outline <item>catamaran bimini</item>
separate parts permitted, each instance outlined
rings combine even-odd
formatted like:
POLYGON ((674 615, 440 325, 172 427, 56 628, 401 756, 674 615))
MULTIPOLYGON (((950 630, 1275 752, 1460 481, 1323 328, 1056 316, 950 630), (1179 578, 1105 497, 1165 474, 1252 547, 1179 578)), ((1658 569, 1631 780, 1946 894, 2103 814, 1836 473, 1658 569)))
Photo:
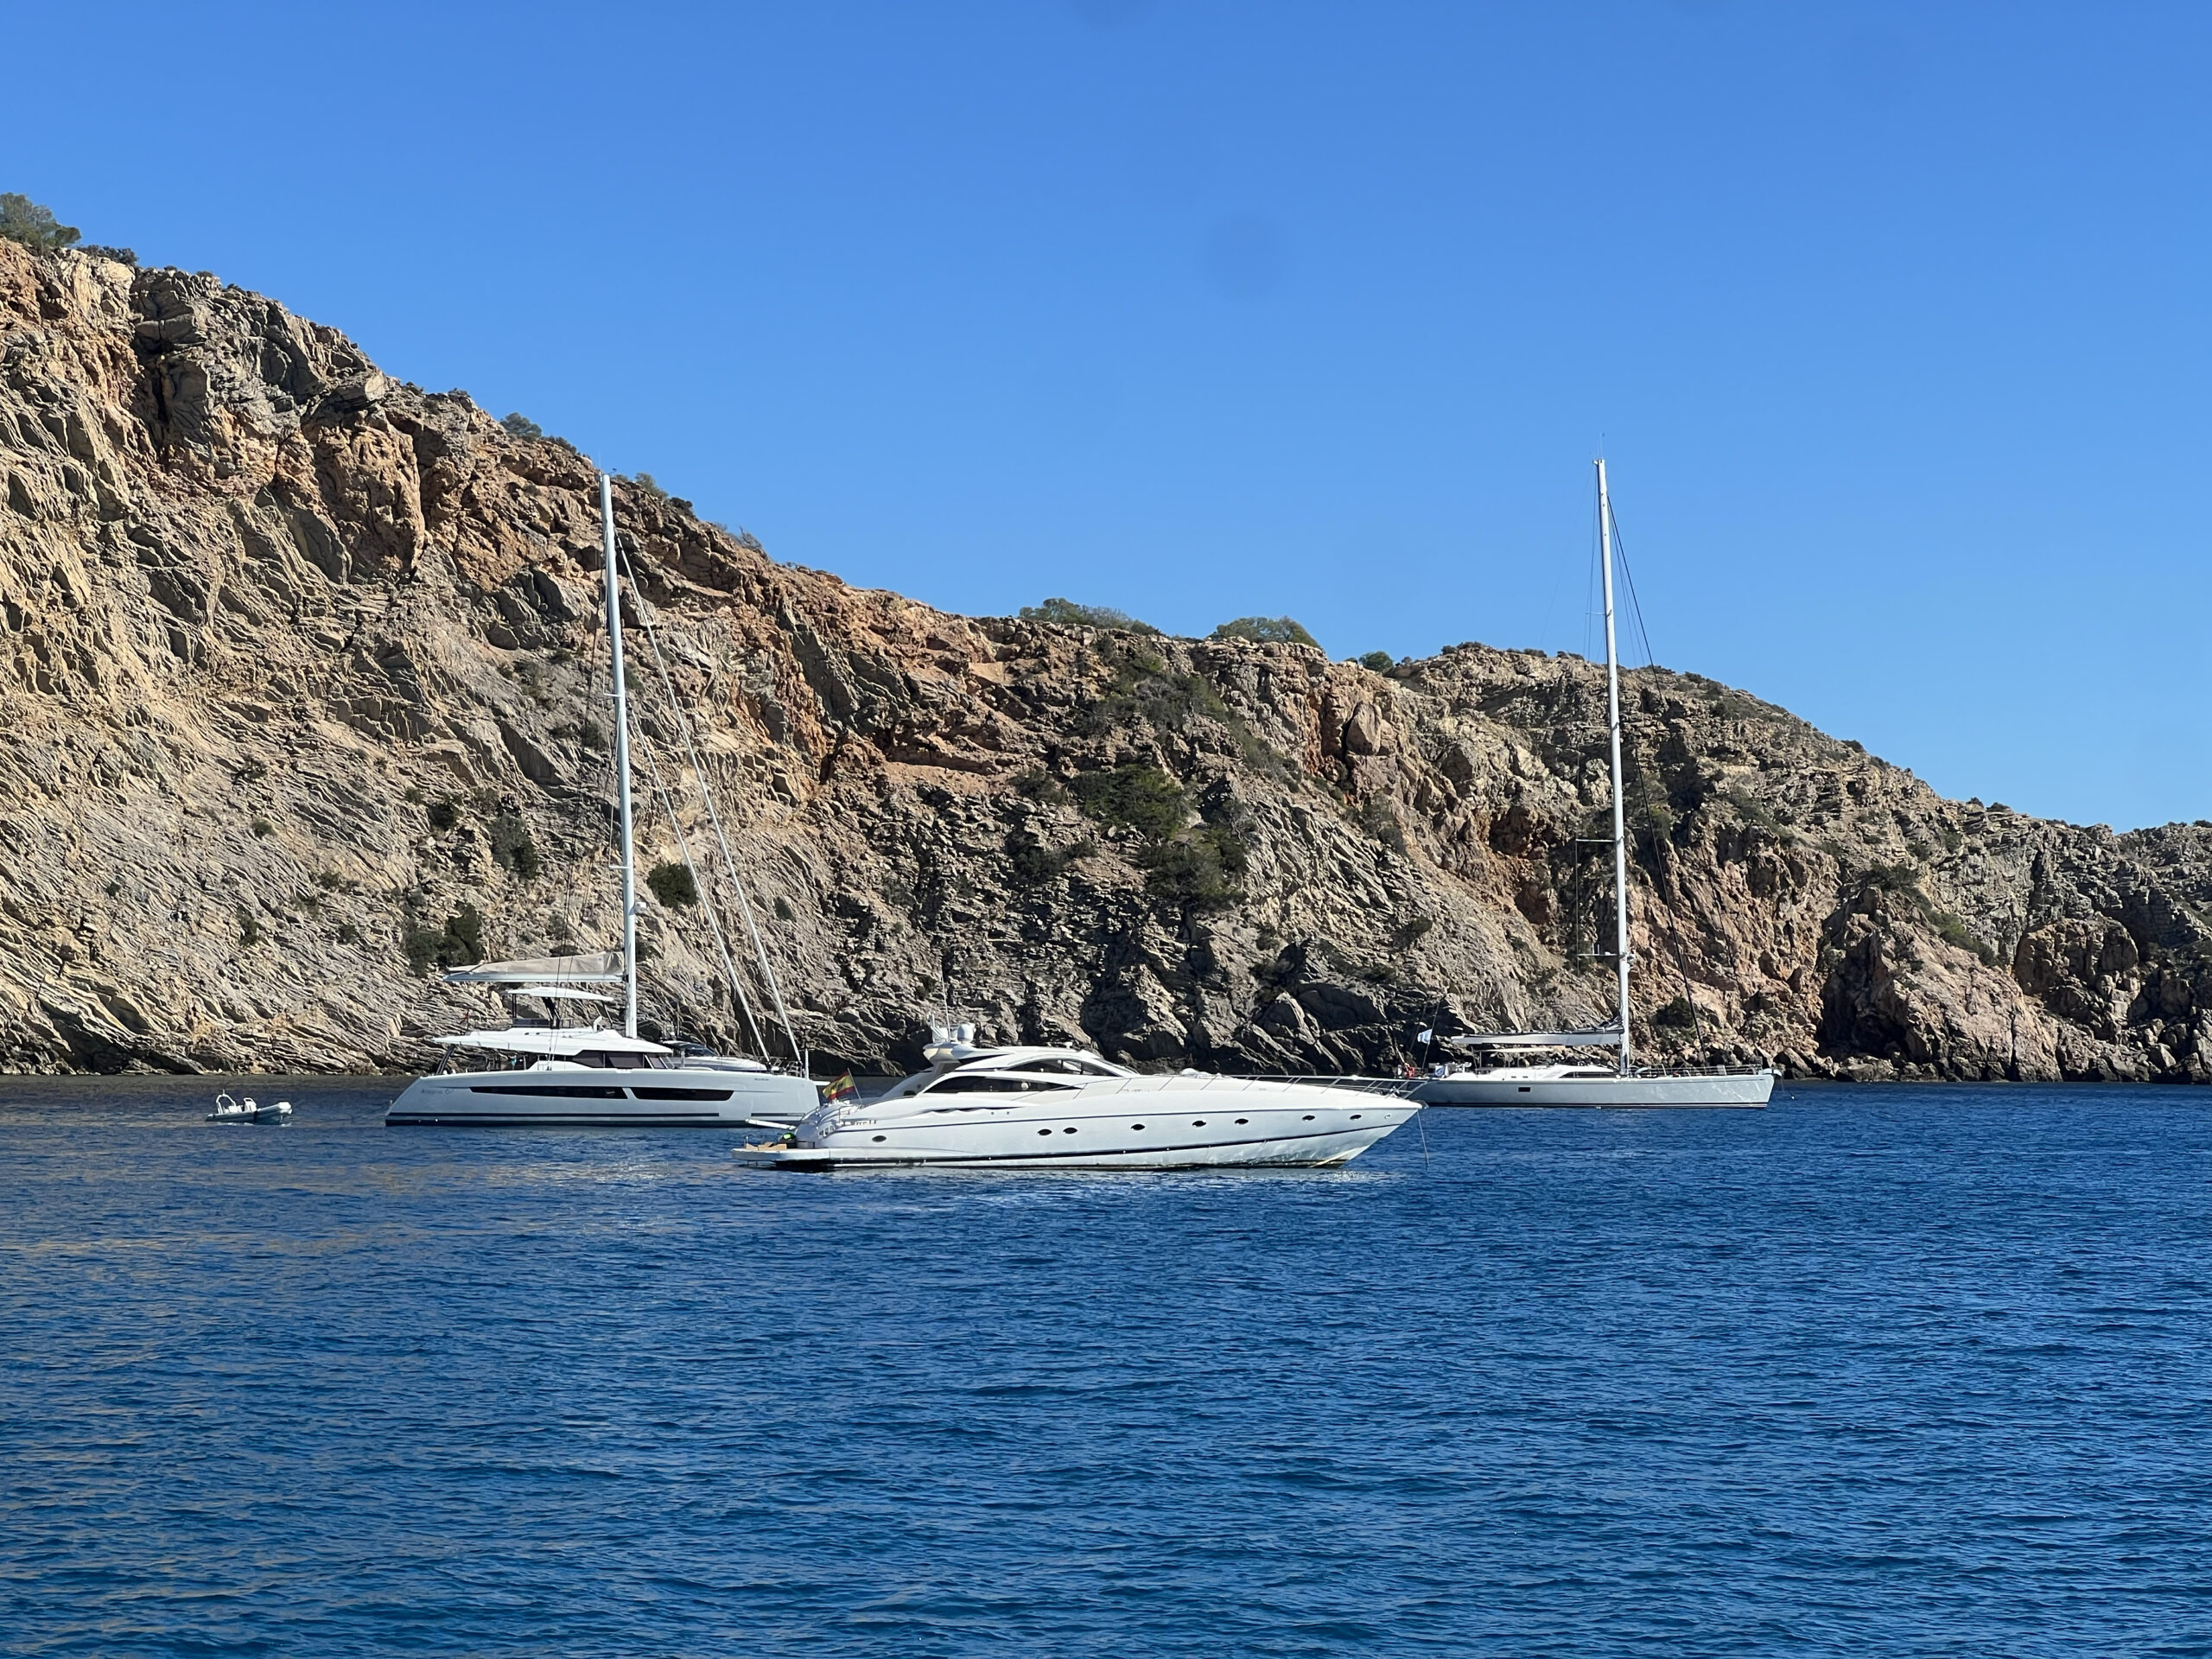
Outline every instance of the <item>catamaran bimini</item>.
POLYGON ((1640 1068, 1634 1064, 1630 1044, 1630 936, 1620 702, 1615 623, 1611 520, 1605 461, 1596 462, 1608 695, 1616 938, 1617 1013, 1611 1027, 1576 1031, 1475 1033, 1446 1039, 1462 1051, 1617 1048, 1618 1062, 1610 1065, 1588 1062, 1513 1065, 1441 1065, 1412 1092, 1423 1102, 1437 1105, 1602 1107, 1763 1107, 1770 1098, 1775 1077, 1770 1068, 1746 1065, 1668 1069, 1640 1068))
POLYGON ((777 1144, 741 1148, 735 1155, 749 1166, 808 1170, 924 1165, 974 1168, 1147 1169, 1328 1166, 1345 1163, 1411 1118, 1421 1108, 1408 1098, 1305 1084, 1192 1073, 1166 1076, 1135 1074, 1085 1051, 1050 1047, 975 1048, 967 1027, 938 1030, 925 1055, 931 1065, 872 1101, 827 1102, 777 1144))
POLYGON ((556 1010, 563 1002, 609 1001, 595 986, 622 986, 623 1024, 620 1033, 590 1026, 519 1025, 436 1039, 443 1047, 504 1057, 496 1068, 443 1071, 417 1079, 388 1109, 385 1122, 392 1126, 725 1127, 797 1122, 820 1104, 820 1091, 804 1073, 804 1058, 788 1072, 756 1060, 684 1053, 638 1036, 637 885, 629 749, 630 740, 611 484, 602 474, 601 490, 614 722, 614 766, 620 813, 623 942, 622 951, 480 964, 448 972, 448 981, 493 986, 510 995, 536 998, 556 1010))

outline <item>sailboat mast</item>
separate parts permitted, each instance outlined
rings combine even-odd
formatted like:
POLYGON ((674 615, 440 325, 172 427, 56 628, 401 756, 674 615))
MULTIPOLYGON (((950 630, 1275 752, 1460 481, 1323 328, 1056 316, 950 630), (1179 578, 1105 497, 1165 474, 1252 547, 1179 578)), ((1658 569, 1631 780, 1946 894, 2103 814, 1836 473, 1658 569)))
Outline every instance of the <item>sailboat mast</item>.
POLYGON ((1624 1077, 1631 1072, 1629 920, 1621 735, 1622 725, 1616 635, 1610 512, 1605 463, 1601 456, 1596 463, 1609 710, 1617 938, 1618 1016, 1619 1027, 1619 1071, 1624 1077))
POLYGON ((610 476, 600 474, 607 623, 611 645, 616 785, 619 801, 622 891, 625 994, 624 1034, 637 1037, 638 996, 636 864, 633 839, 629 734, 617 568, 615 531, 610 476))

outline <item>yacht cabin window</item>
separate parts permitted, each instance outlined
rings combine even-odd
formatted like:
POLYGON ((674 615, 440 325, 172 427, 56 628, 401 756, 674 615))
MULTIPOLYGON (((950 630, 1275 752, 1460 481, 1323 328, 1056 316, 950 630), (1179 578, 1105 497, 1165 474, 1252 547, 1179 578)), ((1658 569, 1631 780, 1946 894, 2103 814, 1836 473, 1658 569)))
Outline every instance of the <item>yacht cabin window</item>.
POLYGON ((1006 1094, 1046 1090, 1067 1085, 1039 1078, 1027 1078, 1003 1072, 955 1073, 940 1080, 923 1092, 938 1095, 966 1093, 993 1093, 1006 1094))

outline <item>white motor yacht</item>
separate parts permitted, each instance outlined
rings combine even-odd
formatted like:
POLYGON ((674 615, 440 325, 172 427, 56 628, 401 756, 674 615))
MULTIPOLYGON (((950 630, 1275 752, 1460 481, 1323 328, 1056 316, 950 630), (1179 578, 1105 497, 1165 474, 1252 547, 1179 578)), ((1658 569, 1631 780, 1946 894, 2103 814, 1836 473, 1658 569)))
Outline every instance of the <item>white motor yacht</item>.
POLYGON ((1610 747, 1617 1011, 1611 1026, 1592 1030, 1477 1033, 1446 1039, 1462 1051, 1615 1048, 1615 1064, 1478 1065, 1451 1063, 1437 1066, 1412 1091, 1429 1104, 1460 1106, 1662 1107, 1764 1107, 1770 1096, 1775 1076, 1770 1068, 1745 1066, 1639 1067, 1633 1058, 1630 1038, 1630 952, 1621 715, 1614 603, 1613 526, 1604 461, 1596 461, 1599 558, 1602 570, 1610 747))
MULTIPOLYGON (((518 1025, 434 1039, 448 1050, 499 1057, 496 1065, 438 1071, 413 1082, 386 1111, 387 1126, 715 1128, 776 1127, 800 1121, 822 1103, 785 1012, 783 1028, 794 1059, 789 1071, 755 1059, 715 1057, 688 1046, 683 1054, 638 1033, 637 873, 632 819, 631 738, 611 481, 600 479, 614 732, 613 768, 619 810, 623 938, 621 951, 485 963, 448 970, 448 982, 489 985, 509 995, 536 999, 556 1012, 566 1003, 613 1001, 595 987, 622 988, 622 1026, 619 1032, 598 1026, 518 1025)), ((745 995, 722 949, 733 989, 741 1004, 745 995)), ((761 970, 783 1007, 763 949, 761 970)))
POLYGON ((970 1168, 1160 1169, 1343 1165, 1401 1126, 1421 1109, 1416 1102, 1391 1095, 1192 1072, 1169 1076, 1137 1074, 1089 1052, 1059 1047, 975 1047, 957 1030, 925 1052, 931 1065, 873 1100, 828 1101, 777 1143, 740 1148, 735 1156, 749 1166, 807 1170, 860 1166, 938 1166, 970 1168))

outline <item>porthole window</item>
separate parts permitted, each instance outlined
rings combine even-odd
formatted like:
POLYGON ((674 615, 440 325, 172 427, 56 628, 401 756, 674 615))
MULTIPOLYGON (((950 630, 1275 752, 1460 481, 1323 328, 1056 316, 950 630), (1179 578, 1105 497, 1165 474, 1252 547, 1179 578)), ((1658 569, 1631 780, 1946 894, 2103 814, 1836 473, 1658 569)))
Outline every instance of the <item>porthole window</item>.
POLYGON ((1192 1127, 1205 1127, 1205 1120, 1194 1120, 1192 1127))
POLYGON ((1077 1132, 1076 1128, 1072 1127, 1067 1127, 1063 1129, 1063 1133, 1068 1135, 1072 1135, 1077 1132))
POLYGON ((1362 1114, 1351 1114, 1351 1121, 1359 1121, 1362 1114))
POLYGON ((1040 1135, 1048 1136, 1052 1131, 1047 1127, 1046 1128, 1040 1128, 1038 1132, 1040 1135))
POLYGON ((885 1141, 886 1136, 882 1135, 877 1135, 873 1137, 873 1141, 876 1142, 881 1142, 885 1141))
POLYGON ((1141 1131, 1144 1129, 1145 1125, 1141 1123, 1136 1123, 1132 1125, 1133 1130, 1141 1131))
POLYGON ((1239 1126, 1243 1126, 1249 1123, 1249 1120, 1244 1118, 1237 1118, 1235 1122, 1239 1126))
POLYGON ((1315 1121, 1313 1114, 1305 1115, 1303 1121, 1309 1122, 1315 1121))

